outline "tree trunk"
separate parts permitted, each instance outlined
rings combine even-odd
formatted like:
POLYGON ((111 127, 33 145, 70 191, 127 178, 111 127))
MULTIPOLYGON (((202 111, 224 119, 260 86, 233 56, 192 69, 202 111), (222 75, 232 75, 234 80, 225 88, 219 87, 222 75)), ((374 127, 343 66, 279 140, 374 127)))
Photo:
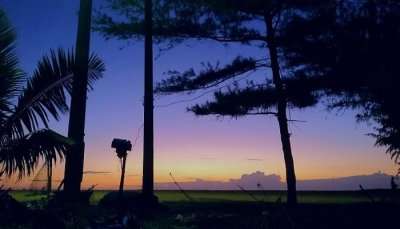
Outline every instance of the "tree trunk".
POLYGON ((142 186, 144 196, 152 197, 154 194, 154 161, 154 144, 153 107, 153 56, 152 23, 152 0, 145 0, 145 82, 144 89, 145 93, 144 98, 144 130, 143 161, 143 177, 142 186))
POLYGON ((277 118, 279 126, 281 139, 282 149, 283 151, 286 170, 287 194, 287 203, 292 206, 297 204, 296 183, 296 178, 295 174, 294 163, 291 146, 290 138, 290 134, 288 129, 287 110, 287 102, 285 93, 281 78, 277 47, 275 42, 274 29, 272 19, 272 17, 268 15, 269 16, 265 16, 265 20, 267 29, 267 39, 269 52, 271 61, 271 65, 273 77, 273 82, 279 95, 279 98, 277 106, 277 118))
POLYGON ((76 67, 74 71, 71 105, 69 124, 68 135, 75 143, 69 150, 66 156, 64 182, 64 190, 67 198, 71 200, 78 198, 80 191, 83 174, 84 156, 84 135, 85 125, 86 103, 87 95, 88 73, 88 64, 90 48, 91 15, 92 9, 92 0, 81 0, 80 3, 78 30, 76 45, 76 67))
POLYGON ((124 183, 125 175, 126 165, 126 161, 127 155, 125 154, 122 159, 121 174, 120 184, 119 188, 119 192, 121 196, 122 196, 124 189, 124 183))
POLYGON ((47 196, 49 200, 52 190, 52 166, 53 168, 52 163, 52 159, 47 159, 47 196))

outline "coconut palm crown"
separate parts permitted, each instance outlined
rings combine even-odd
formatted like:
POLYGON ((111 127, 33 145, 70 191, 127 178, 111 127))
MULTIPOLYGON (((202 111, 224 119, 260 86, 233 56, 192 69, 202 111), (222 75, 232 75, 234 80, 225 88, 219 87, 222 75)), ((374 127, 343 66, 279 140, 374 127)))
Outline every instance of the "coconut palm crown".
MULTIPOLYGON (((73 142, 62 135, 57 133, 49 128, 49 121, 53 119, 58 121, 62 115, 68 112, 67 95, 71 92, 72 80, 75 70, 75 57, 73 52, 60 49, 50 52, 50 55, 42 57, 33 74, 29 77, 20 69, 15 50, 16 35, 4 12, 0 9, 0 176, 11 176, 17 173, 19 178, 30 175, 41 160, 49 160, 56 161, 62 158, 67 149, 73 142)), ((105 69, 102 61, 97 56, 92 55, 89 61, 89 79, 91 83, 101 77, 105 69)))

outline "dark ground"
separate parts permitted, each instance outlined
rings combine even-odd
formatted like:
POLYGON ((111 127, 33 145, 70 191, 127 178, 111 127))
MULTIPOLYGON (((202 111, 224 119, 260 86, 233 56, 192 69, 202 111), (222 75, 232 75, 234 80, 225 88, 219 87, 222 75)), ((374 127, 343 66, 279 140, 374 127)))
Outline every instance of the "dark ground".
MULTIPOLYGON (((125 211, 122 213, 97 203, 86 207, 80 206, 65 206, 61 208, 47 208, 45 200, 23 202, 30 207, 24 211, 20 209, 15 213, 0 211, 0 228, 67 228, 144 228, 148 229, 159 228, 203 228, 207 229, 234 228, 264 228, 269 229, 292 228, 306 229, 315 228, 327 229, 334 228, 400 228, 400 197, 400 192, 381 191, 369 191, 370 196, 360 192, 308 192, 299 194, 301 202, 297 207, 290 208, 278 200, 272 201, 252 200, 242 201, 238 193, 226 192, 203 192, 188 192, 193 197, 192 201, 184 200, 177 197, 171 198, 175 195, 182 195, 177 192, 163 192, 159 196, 163 206, 156 211, 143 217, 140 212, 144 210, 142 206, 137 206, 133 213, 125 211), (120 224, 124 216, 130 226, 124 227, 120 224), (238 196, 231 201, 221 198, 224 196, 238 196), (219 196, 220 199, 212 199, 211 196, 219 196), (319 200, 306 202, 307 198, 311 200, 319 200), (339 203, 334 203, 334 197, 339 203), (8 213, 8 218, 3 217, 8 213)), ((255 193, 259 198, 267 193, 255 193)), ((135 204, 127 202, 130 207, 135 204)), ((276 194, 280 192, 271 192, 276 194)))

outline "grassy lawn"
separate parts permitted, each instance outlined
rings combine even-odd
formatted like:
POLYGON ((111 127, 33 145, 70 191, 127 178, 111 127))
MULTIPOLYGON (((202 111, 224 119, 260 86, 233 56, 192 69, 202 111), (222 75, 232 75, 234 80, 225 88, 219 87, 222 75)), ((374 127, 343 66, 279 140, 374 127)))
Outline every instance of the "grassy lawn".
MULTIPOLYGON (((275 202, 280 198, 285 202, 285 192, 281 191, 268 191, 264 192, 256 191, 247 193, 238 191, 187 191, 187 194, 196 202, 208 202, 212 203, 225 202, 255 202, 259 201, 270 202, 275 202)), ((345 204, 370 202, 367 196, 362 193, 357 191, 353 192, 331 192, 309 191, 302 191, 298 193, 299 202, 310 204, 314 203, 319 204, 345 204)), ((180 191, 157 191, 156 194, 159 198, 161 202, 190 202, 180 191)), ((34 201, 46 198, 46 195, 29 191, 12 191, 12 196, 19 201, 24 202, 34 201)), ((91 199, 92 204, 96 204, 110 191, 95 191, 91 199)), ((383 190, 379 191, 371 191, 371 195, 378 200, 387 194, 387 192, 383 190)))
MULTIPOLYGON (((170 229, 184 228, 195 229, 253 228, 257 229, 282 228, 302 228, 306 229, 315 228, 333 229, 342 228, 362 228, 366 229, 373 228, 397 228, 396 218, 400 208, 400 193, 381 190, 368 191, 369 196, 374 197, 375 203, 372 203, 365 193, 359 192, 318 192, 302 191, 298 193, 300 204, 294 208, 288 208, 283 204, 273 204, 280 198, 284 201, 285 192, 281 191, 253 192, 248 193, 237 191, 188 191, 187 193, 193 201, 189 201, 180 191, 157 191, 156 193, 163 205, 162 210, 156 212, 154 216, 137 221, 145 229, 163 228, 170 229)), ((42 226, 44 221, 52 228, 58 228, 48 223, 53 219, 57 219, 67 225, 66 229, 73 228, 86 228, 94 222, 100 225, 112 225, 118 217, 114 210, 96 204, 110 191, 95 191, 91 200, 92 205, 85 208, 81 208, 73 214, 65 214, 66 209, 40 210, 33 210, 30 217, 25 217, 24 227, 8 227, 12 228, 23 228, 32 229, 29 224, 42 226)), ((12 196, 21 202, 35 201, 45 199, 46 195, 36 193, 28 191, 13 191, 12 196)), ((22 219, 17 217, 17 222, 22 219)))

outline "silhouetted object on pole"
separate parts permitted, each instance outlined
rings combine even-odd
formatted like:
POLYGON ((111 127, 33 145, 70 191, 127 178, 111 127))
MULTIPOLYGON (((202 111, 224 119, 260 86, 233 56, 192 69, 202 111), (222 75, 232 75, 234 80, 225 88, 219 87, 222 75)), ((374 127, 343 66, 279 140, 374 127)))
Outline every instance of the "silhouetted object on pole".
POLYGON ((153 114, 154 110, 153 103, 153 40, 152 25, 153 27, 152 18, 152 0, 145 0, 145 64, 144 103, 144 125, 143 160, 143 178, 142 183, 143 195, 147 198, 153 198, 154 194, 154 137, 153 114))
POLYGON ((64 182, 64 189, 67 199, 73 200, 78 198, 80 191, 83 174, 85 142, 84 144, 85 124, 86 106, 88 79, 88 69, 90 46, 91 16, 92 10, 92 0, 81 0, 79 13, 78 32, 76 44, 76 69, 74 73, 72 92, 70 117, 69 122, 68 137, 74 141, 74 145, 71 147, 66 156, 64 182))
POLYGON ((398 186, 398 185, 395 180, 395 177, 392 176, 391 179, 391 190, 397 190, 398 186))
POLYGON ((130 141, 128 140, 118 139, 114 139, 112 142, 111 147, 116 149, 116 152, 118 157, 121 161, 121 176, 119 190, 121 197, 124 190, 124 188, 125 170, 126 164, 127 152, 132 150, 132 145, 130 141))

